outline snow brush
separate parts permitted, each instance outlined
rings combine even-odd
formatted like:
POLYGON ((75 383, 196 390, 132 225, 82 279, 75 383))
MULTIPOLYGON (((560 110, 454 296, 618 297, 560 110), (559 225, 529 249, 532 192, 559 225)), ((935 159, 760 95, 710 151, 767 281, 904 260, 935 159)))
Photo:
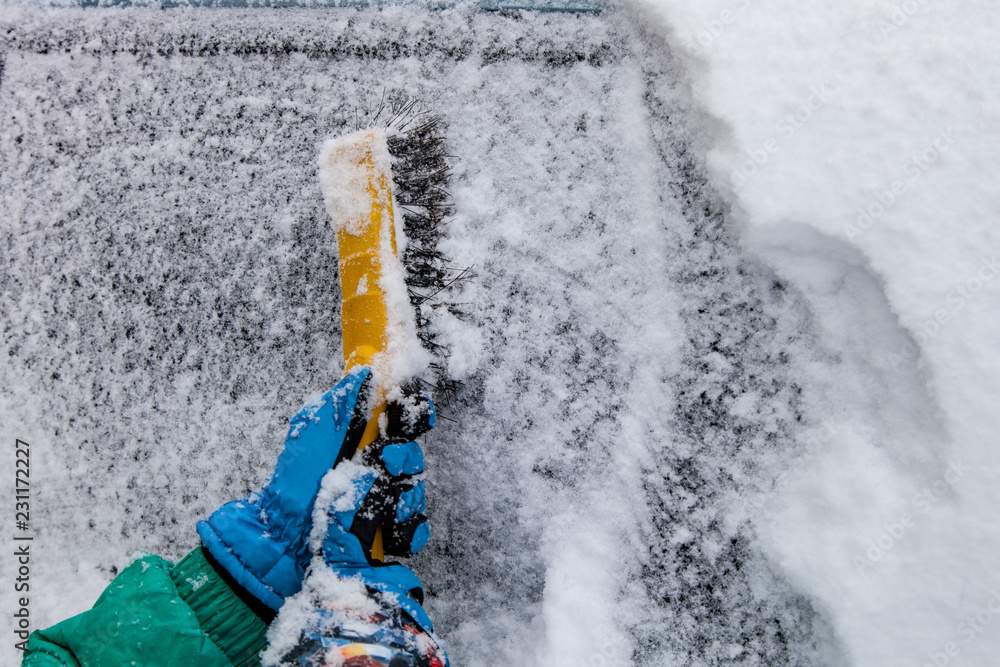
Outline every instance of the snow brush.
MULTIPOLYGON (((385 126, 364 128, 325 142, 320 153, 319 177, 326 207, 334 223, 338 240, 344 370, 363 365, 372 366, 376 380, 373 409, 357 447, 358 453, 375 441, 385 426, 386 405, 404 386, 414 381, 418 370, 427 365, 428 353, 443 351, 427 328, 428 310, 424 304, 467 274, 466 270, 447 282, 448 269, 436 245, 441 235, 440 224, 451 209, 444 185, 449 173, 437 118, 415 110, 412 102, 394 108, 385 126), (403 262, 407 259, 418 289, 408 288, 403 262), (408 239, 402 227, 414 237, 408 239)), ((371 559, 384 561, 382 532, 377 530, 371 549, 371 559)), ((442 370, 439 364, 429 363, 433 370, 442 370)))

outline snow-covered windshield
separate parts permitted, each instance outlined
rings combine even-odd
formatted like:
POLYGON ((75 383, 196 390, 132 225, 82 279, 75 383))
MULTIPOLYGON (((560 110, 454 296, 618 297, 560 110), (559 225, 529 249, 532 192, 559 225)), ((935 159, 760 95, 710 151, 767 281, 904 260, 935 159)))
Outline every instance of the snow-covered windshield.
MULTIPOLYGON (((442 118, 450 158, 453 211, 440 244, 460 282, 423 313, 447 352, 436 362, 453 391, 435 396, 442 417, 425 442, 432 539, 413 564, 427 588, 427 607, 455 665, 782 665, 989 664, 1000 648, 995 630, 997 529, 994 317, 997 312, 997 90, 992 52, 998 14, 982 0, 947 6, 923 2, 825 3, 657 0, 577 13, 485 12, 474 6, 269 10, 3 10, 0 31, 0 418, 13 462, 15 437, 31 444, 31 628, 41 628, 88 608, 138 549, 177 560, 196 544, 195 519, 261 486, 274 465, 290 414, 342 376, 336 241, 320 191, 315 160, 322 140, 352 128, 391 94, 412 96, 442 118)), ((15 479, 2 486, 13 509, 15 479)), ((3 663, 20 659, 7 641, 3 663)))

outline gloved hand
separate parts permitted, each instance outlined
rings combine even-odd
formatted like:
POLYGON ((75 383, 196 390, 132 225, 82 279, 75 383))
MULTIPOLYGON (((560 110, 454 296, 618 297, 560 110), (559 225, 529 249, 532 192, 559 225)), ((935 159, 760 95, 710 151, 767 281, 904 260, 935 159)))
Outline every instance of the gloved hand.
POLYGON ((316 500, 310 545, 317 554, 301 592, 289 600, 278 616, 269 633, 270 648, 264 655, 264 666, 296 667, 333 664, 349 667, 448 667, 448 658, 432 632, 432 624, 422 607, 423 592, 419 580, 409 569, 397 563, 385 564, 370 558, 377 527, 381 529, 386 554, 404 556, 418 552, 428 539, 423 482, 414 477, 424 470, 423 454, 413 439, 434 424, 433 407, 425 397, 389 406, 383 437, 365 449, 360 461, 343 461, 325 476, 316 500))
POLYGON ((435 420, 433 405, 426 396, 410 396, 404 402, 389 404, 385 435, 364 450, 360 463, 345 461, 325 477, 317 501, 312 545, 334 573, 341 577, 359 577, 367 587, 397 597, 399 606, 426 630, 432 630, 432 623, 422 608, 423 592, 419 580, 409 569, 399 564, 384 564, 371 560, 371 551, 376 532, 380 527, 385 555, 407 556, 417 553, 427 542, 430 532, 424 512, 426 505, 424 482, 414 477, 424 471, 423 452, 413 439, 432 428, 435 420))
POLYGON ((253 493, 242 500, 228 503, 197 525, 197 531, 209 552, 248 592, 273 609, 279 609, 286 598, 299 590, 311 557, 308 540, 312 528, 313 510, 323 476, 339 462, 353 455, 370 412, 368 396, 371 392, 371 371, 366 367, 354 368, 332 389, 315 402, 306 406, 293 418, 274 472, 260 493, 253 493))
POLYGON ((425 517, 424 483, 415 477, 425 469, 422 451, 413 439, 434 425, 434 409, 428 398, 420 396, 389 404, 383 430, 384 436, 366 448, 359 460, 342 461, 324 477, 316 499, 310 545, 316 555, 301 591, 290 599, 280 612, 269 633, 270 648, 263 656, 264 666, 297 667, 332 664, 348 667, 448 667, 448 658, 432 632, 432 623, 421 605, 424 596, 419 580, 409 569, 397 563, 384 564, 370 557, 376 529, 380 528, 386 554, 406 557, 422 549, 430 532, 425 517))

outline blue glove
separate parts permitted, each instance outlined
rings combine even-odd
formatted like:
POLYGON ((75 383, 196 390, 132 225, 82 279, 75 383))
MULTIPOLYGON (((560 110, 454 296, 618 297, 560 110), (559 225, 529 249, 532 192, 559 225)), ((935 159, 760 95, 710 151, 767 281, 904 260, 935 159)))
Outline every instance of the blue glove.
POLYGON ((310 560, 309 537, 312 527, 313 509, 323 476, 340 461, 353 455, 370 412, 368 401, 371 372, 367 367, 354 368, 331 390, 314 403, 306 406, 293 418, 274 472, 260 493, 249 494, 244 500, 229 502, 197 525, 197 531, 208 551, 249 593, 276 611, 287 597, 299 591, 310 560))
POLYGON ((280 634, 288 635, 287 630, 299 632, 295 646, 282 648, 281 664, 302 667, 324 664, 364 665, 372 667, 448 667, 448 658, 432 632, 432 623, 421 605, 424 595, 418 578, 407 568, 397 563, 385 564, 370 557, 376 530, 381 529, 384 551, 390 555, 404 556, 419 552, 429 537, 423 482, 415 477, 425 470, 422 451, 413 439, 433 426, 435 419, 432 403, 424 396, 409 396, 388 406, 381 436, 354 459, 342 461, 324 477, 316 498, 310 546, 322 561, 314 560, 301 593, 290 600, 275 622, 280 634))
POLYGON ((406 403, 391 405, 388 414, 387 437, 380 439, 365 449, 361 463, 344 462, 324 479, 317 506, 318 511, 326 507, 326 516, 317 516, 317 524, 326 519, 326 531, 318 535, 320 553, 327 565, 340 577, 359 577, 368 588, 390 595, 404 611, 425 630, 431 631, 434 627, 422 607, 423 591, 419 580, 408 568, 396 563, 384 565, 371 559, 371 546, 377 529, 381 528, 385 554, 395 556, 407 556, 417 553, 427 542, 431 531, 425 515, 426 501, 424 482, 413 478, 424 471, 423 454, 418 444, 411 440, 434 425, 434 408, 426 397, 420 396, 406 403))

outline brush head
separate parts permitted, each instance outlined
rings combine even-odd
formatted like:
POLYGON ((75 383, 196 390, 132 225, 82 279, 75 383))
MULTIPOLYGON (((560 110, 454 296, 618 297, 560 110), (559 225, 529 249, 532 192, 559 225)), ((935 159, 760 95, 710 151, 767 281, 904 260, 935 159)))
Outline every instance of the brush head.
POLYGON ((406 241, 400 252, 409 298, 415 318, 417 335, 423 348, 431 355, 429 378, 419 378, 416 382, 433 386, 439 401, 448 399, 459 388, 459 383, 449 378, 447 372, 448 346, 441 341, 434 325, 435 317, 443 310, 460 319, 467 315, 457 302, 457 290, 473 275, 471 269, 454 266, 440 248, 446 227, 454 209, 449 189, 451 170, 446 146, 445 127, 441 118, 427 111, 411 98, 388 102, 384 99, 370 115, 367 126, 384 130, 391 161, 397 219, 402 218, 402 227, 406 241))

